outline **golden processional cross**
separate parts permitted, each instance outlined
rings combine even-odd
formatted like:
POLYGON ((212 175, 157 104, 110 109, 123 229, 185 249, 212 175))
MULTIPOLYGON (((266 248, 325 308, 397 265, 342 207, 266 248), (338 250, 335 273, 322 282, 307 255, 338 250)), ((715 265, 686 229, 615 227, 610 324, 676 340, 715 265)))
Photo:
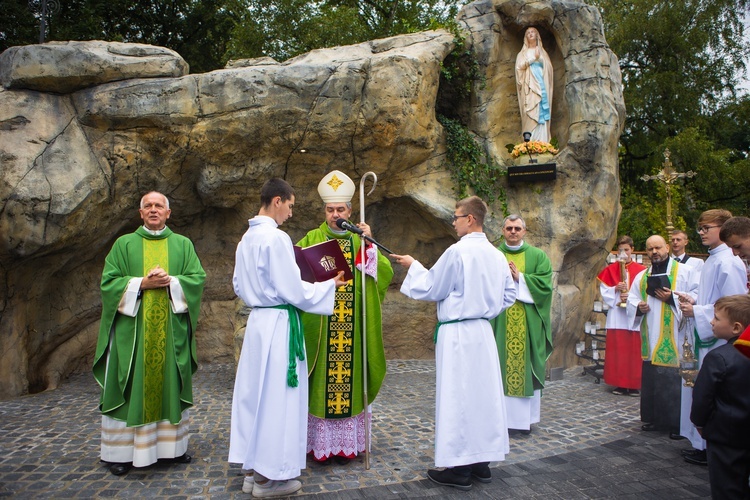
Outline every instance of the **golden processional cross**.
POLYGON ((644 175, 639 178, 644 181, 655 180, 665 183, 666 193, 666 222, 667 240, 674 229, 672 221, 671 188, 672 184, 678 179, 687 177, 687 179, 698 174, 693 171, 688 171, 684 173, 673 171, 670 159, 671 154, 669 149, 665 149, 664 154, 665 159, 662 170, 657 175, 644 175))

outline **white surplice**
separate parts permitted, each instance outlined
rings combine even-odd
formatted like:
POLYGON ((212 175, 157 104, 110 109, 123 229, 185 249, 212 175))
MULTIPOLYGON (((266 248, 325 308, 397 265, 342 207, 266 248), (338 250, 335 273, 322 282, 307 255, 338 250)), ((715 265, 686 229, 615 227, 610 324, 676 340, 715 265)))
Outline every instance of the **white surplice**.
MULTIPOLYGON (((641 292, 641 283, 650 268, 640 273, 634 278, 629 291, 627 306, 628 324, 628 330, 641 331, 641 321, 645 318, 647 322, 649 339, 649 356, 647 360, 651 360, 651 355, 656 347, 660 336, 663 307, 671 307, 674 316, 673 327, 673 340, 681 357, 683 339, 679 339, 678 330, 682 314, 679 308, 679 297, 673 293, 672 297, 675 305, 670 305, 650 295, 646 295, 646 302, 651 309, 646 315, 637 315, 638 305, 643 299, 641 292)), ((672 289, 676 291, 685 292, 695 298, 697 291, 697 281, 692 268, 683 264, 679 264, 675 285, 672 289)), ((670 258, 667 268, 666 274, 670 276, 676 261, 670 258)))
MULTIPOLYGON (((745 266, 741 259, 733 254, 731 250, 726 244, 722 243, 715 248, 709 250, 709 256, 701 270, 696 303, 693 308, 695 328, 701 341, 709 341, 715 339, 710 322, 714 316, 714 305, 717 300, 726 295, 747 294, 747 278, 745 266)), ((690 420, 690 414, 692 402, 692 388, 682 386, 680 425, 680 434, 689 439, 695 449, 704 450, 707 446, 690 420)), ((715 343, 709 347, 700 347, 698 354, 700 365, 709 351, 727 342, 717 338, 715 343)))
POLYGON ((502 461, 509 450, 505 400, 498 354, 493 332, 488 320, 495 317, 514 303, 516 296, 515 288, 505 256, 489 243, 484 233, 468 233, 446 251, 429 271, 416 261, 411 265, 400 291, 413 299, 437 302, 438 322, 461 321, 442 325, 438 331, 436 347, 436 408, 435 463, 437 467, 461 466, 481 462, 502 461))
MULTIPOLYGON (((670 308, 673 316, 671 338, 679 360, 682 356, 683 351, 682 347, 683 343, 679 329, 682 313, 679 307, 679 298, 676 294, 672 294, 673 306, 647 294, 645 302, 650 306, 650 311, 643 315, 638 315, 638 305, 643 299, 641 288, 642 281, 646 278, 646 273, 651 273, 651 267, 637 275, 633 281, 629 291, 627 306, 629 329, 637 331, 641 329, 641 324, 645 319, 648 329, 648 356, 647 361, 652 361, 653 354, 658 345, 662 325, 664 308, 670 308)), ((677 429, 679 418, 677 411, 678 401, 676 401, 677 387, 672 387, 676 400, 667 400, 662 399, 660 404, 656 404, 653 399, 654 394, 647 394, 646 387, 650 385, 649 380, 656 384, 663 383, 668 379, 672 384, 672 379, 668 378, 661 379, 651 378, 647 381, 645 371, 642 382, 641 413, 643 419, 644 408, 651 408, 647 413, 658 412, 666 405, 675 410, 674 423, 670 414, 668 418, 661 414, 661 422, 669 425, 671 433, 677 429)), ((666 275, 671 276, 674 265, 678 265, 675 285, 671 290, 688 293, 693 299, 697 293, 698 280, 692 267, 682 264, 678 264, 670 258, 667 266, 666 275)), ((678 378, 674 383, 681 384, 678 378)), ((654 377, 653 373, 648 377, 654 377)), ((675 366, 674 371, 679 367, 675 366)))
POLYGON ((235 381, 232 408, 229 462, 242 464, 243 469, 253 469, 271 480, 285 480, 299 476, 306 463, 308 393, 306 361, 297 360, 298 387, 289 387, 287 383, 287 368, 289 360, 289 316, 286 310, 269 308, 276 305, 291 304, 304 311, 327 316, 333 313, 335 288, 333 280, 312 284, 302 281, 295 260, 292 242, 286 233, 278 229, 275 221, 271 217, 257 216, 249 221, 249 228, 237 247, 233 283, 235 292, 252 310, 248 319, 235 381))

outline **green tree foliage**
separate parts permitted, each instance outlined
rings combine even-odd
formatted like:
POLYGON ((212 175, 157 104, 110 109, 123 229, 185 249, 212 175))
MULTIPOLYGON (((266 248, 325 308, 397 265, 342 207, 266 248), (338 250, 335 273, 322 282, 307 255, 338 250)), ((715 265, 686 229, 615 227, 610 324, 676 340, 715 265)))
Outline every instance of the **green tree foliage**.
MULTIPOLYGON (((676 183, 673 190, 673 222, 676 227, 692 229, 701 211, 710 208, 727 208, 738 214, 748 214, 750 195, 750 180, 747 174, 750 145, 750 104, 747 95, 738 95, 737 84, 744 77, 749 48, 744 36, 743 15, 747 7, 747 0, 686 0, 679 2, 644 0, 590 0, 602 11, 608 43, 619 59, 623 77, 623 91, 627 112, 625 128, 620 141, 620 167, 623 213, 618 233, 630 233, 641 249, 648 234, 664 233, 665 195, 663 185, 640 180, 641 175, 657 173, 662 167, 664 150, 669 147, 674 167, 679 171, 693 170, 699 174, 694 179, 676 183)), ((703 251, 697 238, 693 238, 691 251, 703 251)))
MULTIPOLYGON (((223 67, 228 59, 270 56, 280 61, 319 48, 344 45, 441 26, 454 18, 462 2, 433 0, 184 0, 55 0, 60 9, 48 15, 44 41, 93 40, 136 42, 163 46, 175 50, 190 64, 191 72, 205 72, 223 67)), ((39 43, 39 12, 32 12, 27 0, 0 0, 3 21, 0 25, 0 51, 12 46, 39 43)))
MULTIPOLYGON (((226 0, 171 0, 167 2, 158 0, 58 0, 59 9, 48 16, 45 41, 82 40, 100 40, 144 43, 167 47, 176 51, 189 63, 192 72, 210 71, 224 65, 229 38, 234 25, 232 13, 226 9, 226 0)), ((11 46, 39 43, 39 14, 31 11, 27 1, 9 0, 0 0, 0 10, 3 14, 3 22, 0 28, 0 52, 11 46)))
POLYGON ((507 215, 507 203, 505 191, 502 185, 501 181, 507 173, 505 169, 496 164, 480 146, 466 126, 458 120, 439 115, 438 119, 443 126, 446 134, 447 160, 444 165, 450 172, 455 185, 455 191, 458 198, 463 198, 471 194, 468 189, 488 203, 499 201, 503 209, 504 214, 507 215))
POLYGON ((442 25, 455 17, 459 5, 455 0, 446 2, 438 0, 329 0, 317 1, 293 0, 233 0, 230 8, 237 18, 228 52, 229 59, 269 56, 281 61, 317 48, 353 44, 394 35, 424 30, 436 25, 442 25))

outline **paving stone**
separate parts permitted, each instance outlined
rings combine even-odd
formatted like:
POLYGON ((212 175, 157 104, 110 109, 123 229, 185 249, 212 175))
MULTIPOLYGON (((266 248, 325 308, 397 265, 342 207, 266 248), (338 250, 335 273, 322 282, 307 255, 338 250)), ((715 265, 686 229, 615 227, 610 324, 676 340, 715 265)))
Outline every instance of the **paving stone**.
MULTIPOLYGON (((542 418, 530 435, 510 434, 510 451, 504 462, 492 462, 493 481, 489 484, 475 483, 469 493, 441 486, 426 479, 426 469, 434 467, 434 361, 419 360, 391 360, 383 387, 374 405, 370 465, 367 471, 361 456, 346 465, 322 465, 311 460, 300 478, 304 487, 294 498, 334 500, 423 498, 471 500, 493 498, 565 499, 588 498, 711 498, 706 468, 684 463, 679 454, 687 442, 671 441, 665 433, 640 432, 639 399, 613 396, 606 385, 593 384, 591 377, 580 377, 580 368, 567 369, 562 380, 547 383, 542 400, 542 418)), ((72 376, 56 390, 0 402, 0 497, 35 498, 105 498, 246 499, 250 496, 241 492, 243 474, 239 465, 227 463, 234 370, 233 365, 203 364, 194 380, 194 407, 191 411, 190 450, 194 460, 189 464, 158 463, 120 477, 112 476, 99 458, 100 419, 97 408, 100 389, 89 373, 72 376)))

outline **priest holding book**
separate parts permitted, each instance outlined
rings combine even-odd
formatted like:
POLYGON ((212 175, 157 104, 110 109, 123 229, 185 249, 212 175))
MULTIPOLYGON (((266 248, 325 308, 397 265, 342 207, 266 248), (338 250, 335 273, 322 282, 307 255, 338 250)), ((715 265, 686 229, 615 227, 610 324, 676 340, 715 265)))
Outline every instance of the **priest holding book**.
POLYGON ((637 275, 632 281, 628 296, 627 311, 629 330, 641 330, 642 348, 641 418, 643 431, 662 431, 670 433, 670 437, 675 438, 679 435, 680 423, 681 378, 679 374, 679 367, 682 354, 682 339, 678 336, 681 316, 677 294, 683 292, 695 297, 697 290, 697 281, 693 277, 693 268, 669 258, 669 246, 661 235, 653 235, 646 240, 646 251, 651 261, 651 266, 637 275))
MULTIPOLYGON (((370 418, 370 412, 365 411, 377 395, 385 375, 386 367, 382 336, 381 306, 393 275, 392 267, 386 256, 380 253, 375 245, 367 244, 365 263, 360 262, 360 237, 338 226, 336 221, 349 219, 352 214, 351 200, 355 191, 355 184, 345 173, 335 170, 326 175, 319 183, 317 191, 325 204, 325 221, 317 228, 310 231, 297 245, 304 248, 330 240, 337 241, 353 272, 354 279, 336 291, 334 313, 330 316, 302 314, 308 360, 309 382, 309 405, 307 449, 316 461, 345 463, 365 450, 365 415, 370 418), (366 337, 367 367, 362 366, 361 333, 363 327, 361 315, 363 275, 366 282, 366 306, 367 314, 366 337), (367 369, 367 402, 363 402, 362 369, 367 369)), ((361 222, 357 226, 365 236, 372 237, 370 225, 361 222)))

